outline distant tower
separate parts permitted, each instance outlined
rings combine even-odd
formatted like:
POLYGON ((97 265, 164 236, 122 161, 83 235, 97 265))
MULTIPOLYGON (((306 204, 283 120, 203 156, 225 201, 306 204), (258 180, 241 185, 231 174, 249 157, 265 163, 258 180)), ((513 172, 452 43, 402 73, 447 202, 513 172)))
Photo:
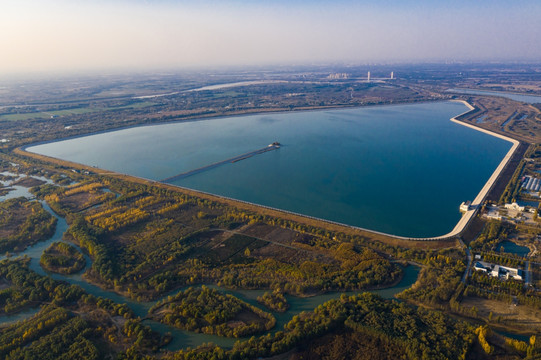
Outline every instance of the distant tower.
POLYGON ((368 71, 367 78, 367 82, 370 82, 370 71, 368 71))
POLYGON ((394 78, 394 72, 391 72, 390 79, 393 80, 394 78))

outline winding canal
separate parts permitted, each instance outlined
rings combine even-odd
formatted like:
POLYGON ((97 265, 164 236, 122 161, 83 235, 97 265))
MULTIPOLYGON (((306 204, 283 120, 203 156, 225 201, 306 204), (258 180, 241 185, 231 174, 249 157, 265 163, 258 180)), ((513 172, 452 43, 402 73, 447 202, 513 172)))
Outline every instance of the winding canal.
MULTIPOLYGON (((133 310, 136 315, 142 318, 146 317, 150 308, 158 301, 168 296, 177 294, 181 289, 175 290, 152 302, 139 302, 111 291, 106 290, 85 281, 82 276, 91 265, 91 259, 85 254, 86 265, 84 269, 77 274, 67 275, 47 272, 39 264, 40 258, 44 250, 48 248, 54 242, 65 242, 63 236, 68 227, 65 219, 55 214, 45 201, 40 201, 45 210, 57 218, 57 223, 55 233, 50 239, 38 243, 17 254, 17 256, 26 256, 30 258, 30 269, 43 276, 49 276, 56 280, 64 281, 79 286, 92 295, 109 299, 117 303, 125 303, 133 310)), ((238 298, 273 314, 277 322, 273 332, 283 329, 284 325, 291 320, 293 316, 303 311, 310 311, 327 301, 338 298, 342 294, 352 295, 360 292, 356 291, 346 292, 334 292, 303 298, 286 295, 290 308, 284 313, 273 312, 263 307, 256 301, 257 297, 263 294, 266 290, 231 290, 212 285, 208 286, 232 295, 238 298)), ((236 339, 185 331, 152 320, 146 319, 142 322, 161 334, 170 333, 173 340, 164 348, 173 351, 188 347, 194 347, 210 342, 225 348, 231 348, 236 341, 243 339, 236 339)), ((409 266, 404 269, 404 276, 398 284, 389 288, 371 291, 385 298, 392 298, 398 293, 410 287, 417 279, 420 268, 413 266, 409 266)), ((40 308, 31 308, 12 315, 0 317, 0 325, 11 323, 29 318, 38 312, 40 308)), ((11 186, 16 189, 5 195, 0 197, 0 201, 21 196, 32 198, 33 196, 27 188, 11 186)), ((0 255, 0 260, 6 259, 6 255, 0 255)), ((77 245, 69 243, 83 253, 77 245)))

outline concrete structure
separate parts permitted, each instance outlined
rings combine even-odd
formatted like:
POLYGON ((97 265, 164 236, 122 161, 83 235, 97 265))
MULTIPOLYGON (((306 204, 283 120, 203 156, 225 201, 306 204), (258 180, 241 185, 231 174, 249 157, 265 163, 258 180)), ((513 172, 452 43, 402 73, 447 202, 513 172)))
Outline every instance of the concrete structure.
MULTIPOLYGON (((498 278, 504 280, 512 279, 516 280, 523 281, 524 277, 524 270, 520 269, 489 263, 478 260, 474 264, 474 270, 486 273, 490 276, 498 278)), ((477 259, 478 254, 474 257, 477 259)))
POLYGON ((490 212, 485 215, 486 218, 492 220, 496 220, 500 221, 504 218, 498 213, 490 212))
POLYGON ((461 212, 467 212, 471 210, 471 201, 465 201, 467 202, 462 202, 459 208, 461 212))
MULTIPOLYGON (((541 179, 532 177, 533 176, 527 175, 525 176, 524 176, 522 180, 521 187, 522 189, 531 193, 532 192, 539 192, 541 189, 541 179)), ((538 194, 533 194, 538 196, 540 195, 538 194)))
POLYGON ((524 206, 520 206, 515 202, 511 204, 505 204, 504 206, 506 209, 511 210, 523 212, 525 209, 525 207, 524 206))
POLYGON ((349 78, 349 74, 345 73, 333 73, 329 75, 326 77, 329 79, 347 79, 349 78))

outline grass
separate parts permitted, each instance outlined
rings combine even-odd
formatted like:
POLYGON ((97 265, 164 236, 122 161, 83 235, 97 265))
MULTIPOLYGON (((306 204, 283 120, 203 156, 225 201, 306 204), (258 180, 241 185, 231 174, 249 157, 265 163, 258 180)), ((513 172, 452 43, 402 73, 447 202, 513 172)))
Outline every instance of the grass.
POLYGON ((461 305, 468 307, 476 306, 479 316, 488 319, 490 313, 492 313, 492 321, 496 323, 500 326, 509 326, 513 327, 520 326, 525 326, 531 329, 531 331, 539 331, 541 328, 541 310, 525 305, 515 305, 496 300, 492 300, 475 297, 466 297, 461 301, 461 305), (501 323, 496 322, 499 316, 501 320, 501 323))

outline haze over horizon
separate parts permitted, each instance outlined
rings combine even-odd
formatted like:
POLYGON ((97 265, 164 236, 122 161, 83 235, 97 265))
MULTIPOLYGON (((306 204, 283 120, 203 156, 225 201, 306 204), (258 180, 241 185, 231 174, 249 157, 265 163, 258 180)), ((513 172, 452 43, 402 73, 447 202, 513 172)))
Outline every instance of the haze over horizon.
POLYGON ((20 74, 51 71, 131 70, 209 66, 309 64, 328 62, 365 63, 382 62, 469 61, 541 61, 541 47, 537 46, 541 33, 541 3, 534 1, 456 1, 448 3, 413 0, 406 1, 390 0, 371 3, 345 0, 332 2, 299 0, 259 2, 246 0, 222 1, 121 0, 113 2, 72 0, 18 0, 3 4, 0 14, 0 74, 20 74))

